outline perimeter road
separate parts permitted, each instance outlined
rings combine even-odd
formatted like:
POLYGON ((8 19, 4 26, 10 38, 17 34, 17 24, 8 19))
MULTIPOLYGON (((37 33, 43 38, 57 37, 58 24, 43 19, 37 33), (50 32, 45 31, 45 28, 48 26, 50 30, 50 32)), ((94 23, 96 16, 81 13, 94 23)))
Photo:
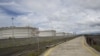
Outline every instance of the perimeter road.
POLYGON ((45 52, 42 56, 100 56, 100 54, 94 50, 94 49, 87 45, 85 41, 85 37, 83 36, 79 37, 78 37, 74 39, 67 42, 61 44, 55 47, 51 48, 45 52))

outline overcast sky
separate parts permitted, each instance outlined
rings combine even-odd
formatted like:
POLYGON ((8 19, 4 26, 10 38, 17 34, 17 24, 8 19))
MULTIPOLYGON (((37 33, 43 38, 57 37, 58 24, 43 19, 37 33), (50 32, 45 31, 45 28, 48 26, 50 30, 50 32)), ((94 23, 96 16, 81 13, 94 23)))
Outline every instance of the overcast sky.
POLYGON ((11 19, 12 17, 16 18, 14 20, 14 24, 17 26, 25 26, 29 25, 33 27, 37 27, 41 30, 55 29, 56 30, 59 32, 61 31, 62 32, 74 32, 79 33, 96 32, 100 32, 100 0, 0 0, 0 27, 12 26, 11 25, 11 19))

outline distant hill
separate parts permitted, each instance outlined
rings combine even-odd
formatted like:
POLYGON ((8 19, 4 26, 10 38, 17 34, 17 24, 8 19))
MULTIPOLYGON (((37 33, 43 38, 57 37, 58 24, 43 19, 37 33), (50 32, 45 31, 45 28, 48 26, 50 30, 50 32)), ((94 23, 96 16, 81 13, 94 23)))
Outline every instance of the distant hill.
POLYGON ((100 32, 95 32, 97 33, 88 33, 78 34, 81 35, 100 35, 100 32))

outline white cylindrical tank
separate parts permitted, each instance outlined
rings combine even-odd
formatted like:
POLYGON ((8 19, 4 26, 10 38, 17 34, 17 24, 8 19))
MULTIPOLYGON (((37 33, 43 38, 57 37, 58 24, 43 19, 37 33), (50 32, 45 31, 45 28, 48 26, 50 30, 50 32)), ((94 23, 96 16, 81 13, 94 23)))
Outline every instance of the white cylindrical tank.
POLYGON ((57 35, 55 36, 65 36, 65 32, 59 32, 55 34, 57 35))
POLYGON ((0 34, 1 32, 0 37, 1 38, 20 38, 33 37, 37 35, 38 33, 38 29, 37 28, 27 27, 12 27, 14 28, 10 27, 3 27, 5 28, 0 28, 0 34))
POLYGON ((56 31, 54 30, 47 30, 43 31, 39 31, 39 35, 40 37, 47 36, 56 36, 56 31))

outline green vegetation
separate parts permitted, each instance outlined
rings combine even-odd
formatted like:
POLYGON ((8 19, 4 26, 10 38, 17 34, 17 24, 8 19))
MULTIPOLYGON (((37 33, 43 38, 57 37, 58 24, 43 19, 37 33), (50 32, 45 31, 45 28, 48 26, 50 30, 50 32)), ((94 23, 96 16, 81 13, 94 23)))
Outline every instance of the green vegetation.
POLYGON ((86 39, 88 44, 96 50, 100 52, 100 35, 85 35, 86 39))
POLYGON ((92 45, 92 47, 96 49, 96 50, 100 52, 100 45, 92 45))
POLYGON ((35 51, 32 51, 26 54, 27 55, 24 54, 23 56, 38 56, 46 50, 47 50, 46 47, 48 45, 52 45, 56 46, 57 44, 62 42, 62 43, 69 40, 73 39, 74 38, 63 38, 65 39, 60 39, 52 41, 47 42, 49 41, 41 43, 40 47, 44 47, 45 48, 41 48, 38 53, 38 51, 33 52, 35 51))
MULTIPOLYGON (((76 37, 71 38, 73 37, 70 38, 66 38, 60 39, 62 38, 58 39, 54 39, 54 41, 52 38, 46 39, 48 38, 43 38, 39 39, 42 41, 40 42, 39 43, 39 52, 38 49, 38 45, 35 41, 35 38, 34 40, 34 42, 32 38, 31 40, 30 38, 29 40, 24 39, 27 41, 23 41, 24 44, 25 43, 30 40, 30 41, 31 43, 29 44, 26 45, 16 46, 4 48, 0 48, 0 56, 10 56, 16 53, 16 54, 19 53, 17 54, 21 53, 21 55, 19 56, 38 56, 46 50, 48 49, 45 47, 52 45, 56 46, 57 45, 59 44, 57 43, 63 43, 64 42, 72 39, 76 37), (31 42, 32 40, 33 41, 33 42, 33 45, 32 42, 31 42)), ((22 40, 21 42, 19 43, 22 43, 22 40)))

